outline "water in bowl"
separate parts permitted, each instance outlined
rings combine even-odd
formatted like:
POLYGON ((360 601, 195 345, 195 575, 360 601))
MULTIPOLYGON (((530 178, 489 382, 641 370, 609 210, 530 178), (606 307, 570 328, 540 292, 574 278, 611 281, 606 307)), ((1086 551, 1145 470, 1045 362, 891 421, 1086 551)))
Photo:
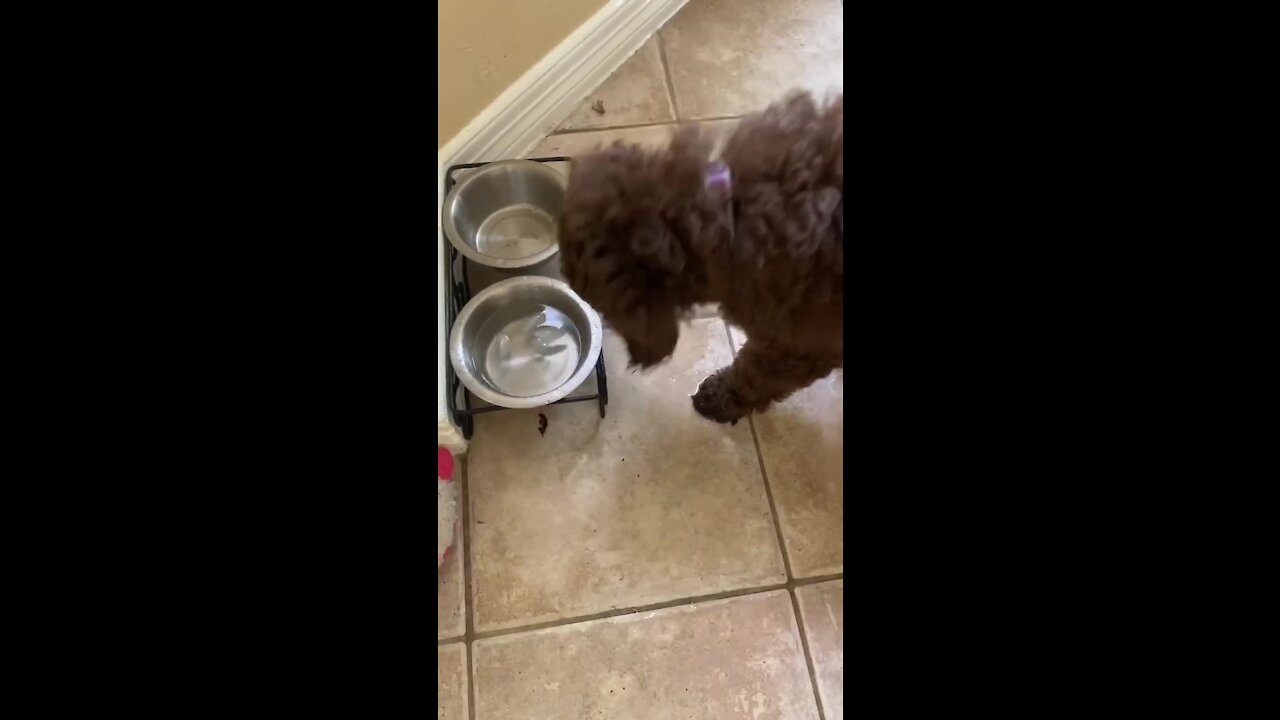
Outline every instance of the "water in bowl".
POLYGON ((504 208, 494 213, 483 221, 477 231, 475 241, 476 249, 489 256, 506 259, 519 259, 535 255, 556 243, 556 220, 544 210, 532 204, 516 204, 504 208))
POLYGON ((565 383, 577 369, 581 355, 579 334, 575 323, 561 311, 546 305, 535 305, 519 312, 514 318, 509 314, 496 315, 488 320, 477 335, 482 338, 491 338, 486 349, 480 375, 496 389, 512 397, 532 397, 553 391, 565 383))

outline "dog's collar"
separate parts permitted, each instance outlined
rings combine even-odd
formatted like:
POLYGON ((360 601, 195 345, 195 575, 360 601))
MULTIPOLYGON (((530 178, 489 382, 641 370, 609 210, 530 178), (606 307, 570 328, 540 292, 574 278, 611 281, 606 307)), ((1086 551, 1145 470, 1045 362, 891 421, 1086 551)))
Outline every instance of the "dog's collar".
MULTIPOLYGON (((704 167, 704 189, 710 196, 715 197, 720 194, 726 204, 725 215, 728 227, 728 239, 722 244, 723 260, 723 267, 726 271, 733 266, 734 254, 733 250, 735 231, 734 205, 732 187, 732 176, 729 166, 721 160, 713 160, 704 167)), ((727 296, 731 291, 731 272, 725 276, 726 287, 725 292, 727 296)))
POLYGON ((723 161, 714 161, 708 163, 704 171, 704 187, 708 189, 717 188, 730 193, 732 178, 729 167, 723 161))

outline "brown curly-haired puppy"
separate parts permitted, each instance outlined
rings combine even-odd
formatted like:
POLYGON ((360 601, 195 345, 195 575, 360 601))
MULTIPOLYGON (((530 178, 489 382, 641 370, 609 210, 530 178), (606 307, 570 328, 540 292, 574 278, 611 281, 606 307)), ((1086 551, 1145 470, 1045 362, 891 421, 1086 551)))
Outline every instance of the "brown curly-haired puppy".
POLYGON ((748 339, 732 365, 705 379, 692 401, 697 411, 713 421, 732 422, 753 411, 761 411, 843 365, 843 96, 821 106, 809 94, 795 94, 758 115, 743 119, 715 159, 712 140, 696 128, 680 129, 667 149, 654 152, 619 143, 600 152, 574 159, 560 228, 560 250, 565 279, 625 339, 632 362, 646 368, 664 360, 674 352, 680 319, 696 304, 718 302, 724 317, 745 329, 748 339))

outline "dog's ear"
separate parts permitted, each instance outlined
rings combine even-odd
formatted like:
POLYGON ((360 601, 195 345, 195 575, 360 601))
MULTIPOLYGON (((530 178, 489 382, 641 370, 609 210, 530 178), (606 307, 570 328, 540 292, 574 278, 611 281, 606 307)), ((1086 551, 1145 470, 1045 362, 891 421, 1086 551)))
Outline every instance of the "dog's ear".
POLYGON ((627 338, 632 361, 644 367, 658 364, 673 354, 678 338, 678 327, 674 288, 687 262, 687 253, 661 216, 656 212, 640 218, 633 218, 630 228, 630 248, 637 262, 623 282, 631 284, 635 306, 630 313, 636 320, 636 332, 627 338))
POLYGON ((675 286, 688 261, 687 252, 662 216, 665 201, 669 193, 670 173, 657 163, 657 158, 637 147, 615 146, 574 162, 560 224, 561 266, 567 280, 626 341, 632 362, 645 367, 657 364, 673 353, 678 335, 675 286))

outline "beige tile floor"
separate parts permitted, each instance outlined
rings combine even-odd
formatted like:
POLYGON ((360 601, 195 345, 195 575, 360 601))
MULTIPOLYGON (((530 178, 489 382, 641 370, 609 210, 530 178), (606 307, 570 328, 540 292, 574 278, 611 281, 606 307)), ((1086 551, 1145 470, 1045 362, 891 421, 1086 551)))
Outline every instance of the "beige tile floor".
MULTIPOLYGON (((466 500, 463 541, 438 575, 439 717, 483 720, 615 718, 762 719, 843 718, 843 371, 838 371, 765 413, 732 427, 706 422, 694 413, 688 399, 704 376, 729 363, 744 339, 707 307, 684 325, 674 358, 647 373, 628 373, 622 341, 607 332, 604 346, 610 394, 607 417, 601 420, 594 402, 546 407, 547 434, 539 435, 537 410, 481 414, 461 474, 466 500)), ((692 0, 530 155, 576 155, 617 139, 651 145, 663 144, 678 122, 697 121, 728 132, 742 114, 760 109, 792 88, 843 89, 843 9, 839 0, 692 0)))

